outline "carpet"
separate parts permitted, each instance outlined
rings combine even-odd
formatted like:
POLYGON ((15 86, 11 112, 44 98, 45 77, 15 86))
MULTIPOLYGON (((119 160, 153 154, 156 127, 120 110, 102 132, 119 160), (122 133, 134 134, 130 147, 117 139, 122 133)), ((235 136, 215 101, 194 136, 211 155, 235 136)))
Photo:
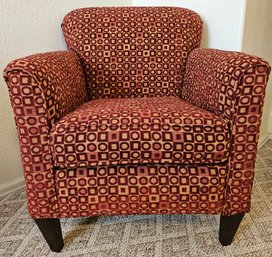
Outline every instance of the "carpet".
POLYGON ((207 215, 143 215, 127 216, 62 219, 61 222, 65 245, 61 253, 54 253, 50 250, 32 219, 29 218, 27 209, 25 192, 22 190, 0 198, 0 256, 7 257, 11 256, 16 257, 66 257, 70 256, 77 257, 89 256, 96 257, 173 257, 187 256, 202 257, 208 256, 213 257, 272 257, 272 141, 270 140, 259 150, 257 161, 251 213, 245 215, 234 240, 231 246, 222 247, 218 240, 219 216, 207 215))

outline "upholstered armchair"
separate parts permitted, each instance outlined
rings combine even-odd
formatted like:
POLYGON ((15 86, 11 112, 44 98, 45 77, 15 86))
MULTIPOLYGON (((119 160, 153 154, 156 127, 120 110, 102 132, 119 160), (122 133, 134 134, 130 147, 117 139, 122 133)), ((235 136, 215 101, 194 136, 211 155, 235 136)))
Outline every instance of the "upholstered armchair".
POLYGON ((202 22, 198 14, 187 9, 164 7, 120 7, 116 8, 88 8, 74 10, 65 16, 62 26, 68 50, 34 55, 12 61, 5 69, 4 76, 8 86, 20 143, 21 157, 24 170, 29 214, 35 221, 53 251, 61 251, 63 242, 59 218, 107 215, 150 214, 220 214, 219 240, 223 246, 230 244, 245 213, 249 212, 259 132, 266 85, 270 69, 268 63, 260 58, 242 53, 200 48, 202 22))

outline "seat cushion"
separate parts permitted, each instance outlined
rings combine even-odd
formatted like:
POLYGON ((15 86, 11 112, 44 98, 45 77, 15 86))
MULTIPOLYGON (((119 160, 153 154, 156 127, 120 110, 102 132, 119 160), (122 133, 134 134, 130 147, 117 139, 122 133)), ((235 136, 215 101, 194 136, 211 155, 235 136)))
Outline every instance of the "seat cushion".
POLYGON ((102 99, 89 101, 64 117, 52 126, 50 138, 50 145, 55 166, 69 168, 119 164, 168 163, 201 164, 220 163, 226 161, 229 155, 230 136, 229 125, 227 121, 209 112, 194 106, 176 97, 150 97, 152 98, 110 99, 102 99))

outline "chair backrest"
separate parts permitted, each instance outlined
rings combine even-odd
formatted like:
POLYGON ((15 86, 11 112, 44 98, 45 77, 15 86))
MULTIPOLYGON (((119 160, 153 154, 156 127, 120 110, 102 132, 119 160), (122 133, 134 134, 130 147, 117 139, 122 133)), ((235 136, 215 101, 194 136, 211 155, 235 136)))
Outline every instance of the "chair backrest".
POLYGON ((202 22, 198 14, 188 9, 173 7, 102 7, 98 8, 85 8, 72 11, 65 16, 62 26, 68 49, 75 51, 81 59, 85 75, 89 99, 157 96, 176 96, 180 95, 187 57, 189 53, 200 45, 202 30, 202 22))

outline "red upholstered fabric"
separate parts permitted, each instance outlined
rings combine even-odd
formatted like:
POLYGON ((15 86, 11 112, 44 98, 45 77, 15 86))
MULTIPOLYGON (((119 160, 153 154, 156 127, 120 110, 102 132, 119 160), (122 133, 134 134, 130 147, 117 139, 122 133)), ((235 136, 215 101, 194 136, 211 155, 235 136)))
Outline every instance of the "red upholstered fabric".
POLYGON ((254 174, 255 163, 261 122, 260 122, 265 93, 265 89, 270 71, 270 67, 268 63, 260 58, 241 53, 217 50, 213 49, 196 49, 190 53, 187 64, 184 84, 182 92, 182 98, 196 106, 210 111, 229 121, 232 134, 231 137, 231 143, 225 203, 223 214, 228 215, 243 212, 248 212, 250 208, 250 203, 254 174))
POLYGON ((261 117, 266 84, 270 69, 268 63, 259 58, 240 53, 206 49, 194 49, 199 47, 202 28, 202 22, 196 13, 182 8, 162 7, 120 7, 116 8, 88 8, 72 11, 65 17, 62 27, 69 51, 45 53, 19 59, 10 63, 5 70, 4 76, 8 85, 17 128, 26 184, 29 211, 33 218, 49 218, 112 214, 149 213, 215 213, 229 215, 249 211, 261 117))
POLYGON ((21 158, 23 166, 25 178, 29 212, 33 218, 53 218, 59 216, 59 211, 54 183, 54 178, 52 162, 52 157, 49 148, 49 133, 51 125, 67 113, 71 111, 86 100, 86 93, 82 70, 78 59, 74 53, 70 51, 62 51, 36 55, 16 60, 10 63, 4 71, 4 75, 9 87, 9 93, 15 117, 21 152, 21 158))
POLYGON ((61 217, 72 217, 100 215, 133 214, 179 214, 186 213, 197 214, 202 213, 219 214, 222 212, 224 201, 225 187, 227 175, 227 167, 215 165, 209 166, 193 165, 195 166, 159 165, 138 166, 106 166, 98 167, 57 170, 55 174, 55 178, 61 217))
POLYGON ((38 54, 15 60, 9 63, 4 72, 4 76, 8 82, 13 83, 13 96, 18 96, 16 99, 18 103, 17 105, 23 106, 25 105, 31 107, 35 106, 35 102, 33 100, 30 92, 23 92, 20 86, 20 82, 30 85, 35 82, 35 86, 40 88, 43 100, 42 104, 44 104, 46 109, 47 122, 51 125, 56 122, 66 114, 70 112, 87 100, 86 88, 82 69, 80 61, 75 53, 71 51, 58 51, 46 53, 38 54), (22 97, 21 101, 19 101, 21 96, 22 97), (27 95, 23 97, 24 93, 27 95), (24 75, 20 74, 21 71, 24 75))
POLYGON ((198 14, 190 10, 176 7, 105 7, 101 8, 87 8, 74 10, 65 16, 62 26, 68 49, 73 50, 78 54, 82 62, 87 83, 89 99, 106 98, 156 96, 176 96, 180 95, 187 57, 192 50, 200 46, 200 42, 202 30, 202 22, 198 14))
POLYGON ((227 160, 229 152, 229 126, 228 122, 211 113, 187 103, 176 97, 153 97, 149 98, 109 99, 93 100, 84 104, 53 125, 51 132, 51 149, 55 166, 72 168, 77 167, 120 164, 159 163, 219 163, 227 160))

